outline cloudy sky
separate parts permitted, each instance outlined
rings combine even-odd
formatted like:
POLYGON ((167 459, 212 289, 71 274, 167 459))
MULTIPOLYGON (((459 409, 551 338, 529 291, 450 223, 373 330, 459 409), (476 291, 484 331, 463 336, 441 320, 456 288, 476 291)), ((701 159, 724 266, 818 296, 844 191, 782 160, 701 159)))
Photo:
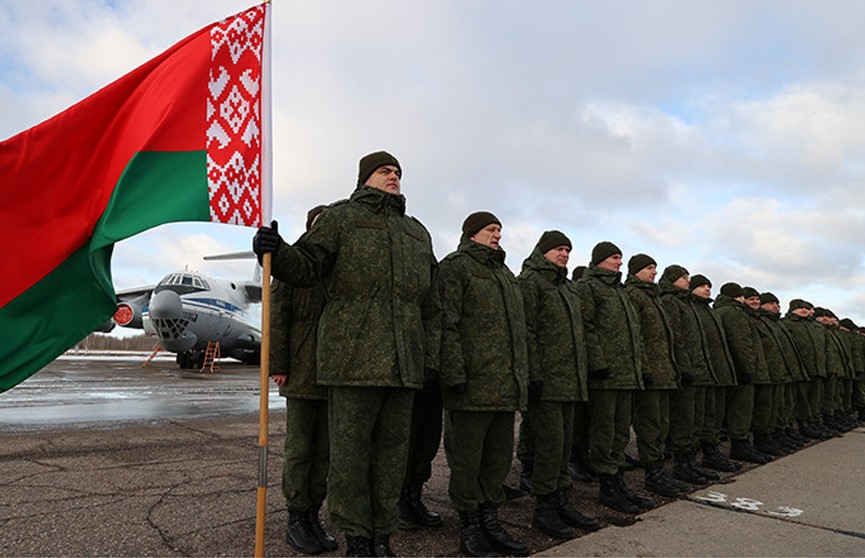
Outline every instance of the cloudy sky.
MULTIPOLYGON (((666 1, 636 2, 472 0, 424 0, 296 2, 273 0, 274 212, 288 241, 300 235, 307 207, 344 198, 353 191, 359 156, 384 148, 400 158, 408 209, 430 229, 439 258, 455 248, 462 221, 469 212, 489 209, 501 218, 509 265, 516 273, 544 229, 561 229, 575 242, 571 266, 586 263, 595 243, 607 239, 621 246, 626 259, 639 251, 654 256, 661 269, 674 262, 709 277, 717 288, 732 280, 778 294, 785 311, 790 298, 802 297, 865 324, 865 78, 864 3, 859 1, 666 1)), ((14 0, 0 3, 0 137, 5 138, 42 121, 117 78, 197 29, 253 5, 245 0, 14 0)), ((179 224, 160 227, 116 245, 113 272, 117 289, 152 283, 186 265, 214 276, 252 277, 251 263, 202 263, 202 255, 249 249, 253 230, 220 225, 179 224)))

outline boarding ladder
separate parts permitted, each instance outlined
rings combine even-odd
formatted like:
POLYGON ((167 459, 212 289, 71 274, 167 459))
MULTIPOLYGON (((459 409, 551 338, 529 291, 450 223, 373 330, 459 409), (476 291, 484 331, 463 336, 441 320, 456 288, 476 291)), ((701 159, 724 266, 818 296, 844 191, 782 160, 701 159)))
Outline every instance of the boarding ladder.
POLYGON ((155 357, 156 355, 162 348, 161 343, 157 342, 154 347, 151 353, 142 365, 142 368, 146 368, 155 357))
POLYGON ((220 357, 220 343, 218 342, 208 342, 201 369, 202 373, 207 367, 212 372, 220 369, 216 362, 220 357))

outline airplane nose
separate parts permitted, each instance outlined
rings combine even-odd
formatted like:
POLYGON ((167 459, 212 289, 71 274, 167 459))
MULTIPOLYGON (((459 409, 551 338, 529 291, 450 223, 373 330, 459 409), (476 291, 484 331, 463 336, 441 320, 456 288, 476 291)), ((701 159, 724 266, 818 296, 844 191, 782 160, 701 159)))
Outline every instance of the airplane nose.
POLYGON ((149 306, 150 314, 152 318, 163 319, 179 319, 182 315, 182 303, 180 297, 175 291, 165 290, 154 294, 151 298, 149 306))

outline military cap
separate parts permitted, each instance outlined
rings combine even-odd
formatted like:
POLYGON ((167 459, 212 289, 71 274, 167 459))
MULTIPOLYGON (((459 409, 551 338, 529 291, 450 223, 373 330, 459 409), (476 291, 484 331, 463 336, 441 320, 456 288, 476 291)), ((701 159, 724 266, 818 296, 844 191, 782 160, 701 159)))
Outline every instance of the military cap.
POLYGON ((309 210, 307 214, 306 226, 306 230, 310 229, 316 217, 322 213, 326 209, 327 205, 317 205, 309 210))
POLYGON ((467 239, 472 237, 479 231, 485 227, 493 223, 501 226, 501 221, 492 213, 484 211, 481 211, 470 214, 463 223, 462 228, 463 237, 467 239))
POLYGON ((743 289, 743 296, 746 298, 750 298, 755 296, 759 296, 759 292, 754 288, 749 286, 744 286, 743 289))
POLYGON ((849 318, 845 318, 841 320, 840 321, 840 325, 851 331, 856 331, 858 330, 858 326, 849 318))
POLYGON ((771 292, 765 292, 760 294, 760 304, 773 303, 780 303, 779 299, 771 292))
POLYGON ((651 265, 657 265, 657 262, 651 257, 645 254, 640 253, 631 257, 628 262, 628 270, 629 274, 634 275, 643 269, 651 265))
POLYGON ((585 272, 587 268, 587 266, 586 266, 580 265, 582 266, 577 266, 573 269, 572 276, 572 280, 575 281, 579 280, 583 275, 585 272))
POLYGON ((711 282, 706 276, 701 274, 698 274, 691 277, 690 280, 689 289, 692 291, 698 287, 704 285, 712 286, 711 282))
POLYGON ((792 299, 789 304, 789 311, 792 311, 796 309, 803 308, 809 309, 814 307, 811 303, 802 299, 792 299))
POLYGON ((833 313, 829 310, 825 308, 821 307, 815 307, 814 310, 814 317, 834 317, 833 313))
POLYGON ((690 274, 687 269, 682 266, 673 264, 665 268, 662 275, 662 279, 667 281, 674 282, 683 276, 690 274))
POLYGON ((591 264, 596 265, 610 257, 617 254, 621 255, 622 251, 614 244, 608 241, 601 241, 592 249, 591 264))
POLYGON ((537 246, 542 254, 544 254, 550 250, 562 246, 567 246, 572 249, 572 244, 569 238, 561 232, 556 230, 549 231, 545 231, 540 238, 537 246))
POLYGON ((721 286, 720 293, 731 298, 737 298, 741 296, 744 296, 744 292, 742 288, 738 283, 732 282, 728 282, 721 286))
POLYGON ((401 179, 402 173, 402 169, 397 159, 392 155, 384 151, 378 151, 367 155, 360 159, 359 163, 358 180, 358 187, 363 186, 372 174, 379 168, 383 166, 390 165, 397 167, 397 174, 401 179))

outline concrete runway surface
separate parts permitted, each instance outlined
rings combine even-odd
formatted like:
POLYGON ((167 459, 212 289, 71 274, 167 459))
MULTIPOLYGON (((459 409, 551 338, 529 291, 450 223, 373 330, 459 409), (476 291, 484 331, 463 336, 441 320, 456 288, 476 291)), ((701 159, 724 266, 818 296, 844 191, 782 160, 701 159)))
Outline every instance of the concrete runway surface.
MULTIPOLYGON (((173 362, 163 360, 141 369, 142 356, 121 360, 116 357, 59 359, 0 399, 0 556, 240 556, 253 554, 256 504, 258 423, 258 368, 224 362, 219 372, 201 374, 177 369, 173 362)), ((573 501, 579 510, 602 519, 606 528, 562 544, 530 527, 534 499, 530 495, 507 503, 499 512, 505 526, 543 556, 865 556, 865 429, 860 428, 841 437, 813 445, 761 467, 751 466, 678 500, 650 495, 660 506, 638 517, 615 512, 597 504, 597 483, 575 483, 573 501)), ((443 515, 444 527, 397 533, 392 542, 395 552, 407 556, 448 556, 458 554, 457 519, 447 498, 447 467, 441 450, 424 496, 430 507, 443 515)), ((265 555, 297 556, 284 541, 286 515, 280 489, 285 417, 281 397, 270 391, 270 442, 265 555)), ((625 474, 630 487, 642 487, 642 470, 625 474)), ((515 466, 507 483, 516 486, 515 466)), ((332 555, 342 555, 343 545, 332 555)))

